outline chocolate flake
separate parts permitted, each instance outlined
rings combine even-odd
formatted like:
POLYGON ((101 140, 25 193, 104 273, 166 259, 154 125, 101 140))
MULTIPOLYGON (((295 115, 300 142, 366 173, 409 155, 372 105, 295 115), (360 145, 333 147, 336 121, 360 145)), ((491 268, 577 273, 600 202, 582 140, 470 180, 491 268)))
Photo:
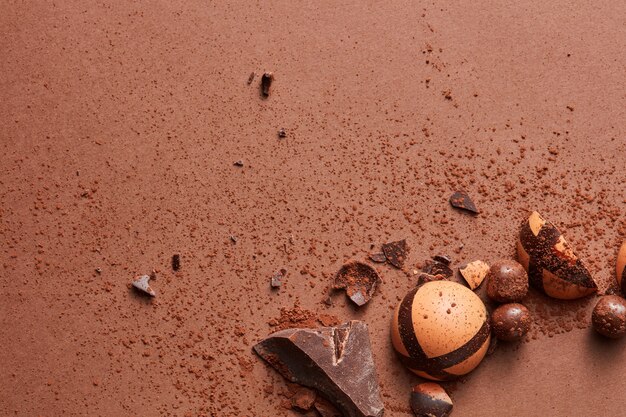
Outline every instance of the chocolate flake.
POLYGON ((287 134, 286 133, 285 129, 284 128, 280 128, 278 132, 278 133, 279 138, 285 138, 287 134))
POLYGON ((273 73, 269 72, 265 72, 262 77, 261 82, 262 95, 265 97, 268 97, 270 93, 270 88, 272 83, 274 79, 273 73))
POLYGON ((356 261, 352 261, 344 265, 336 274, 333 288, 338 289, 345 289, 348 296, 353 302, 359 306, 366 304, 372 297, 381 279, 375 269, 364 263, 356 261))
POLYGON ((453 271, 448 265, 438 261, 434 260, 427 260, 424 264, 422 271, 428 274, 433 275, 442 275, 446 279, 450 279, 453 275, 453 271))
POLYGON ((180 255, 178 254, 174 254, 172 257, 172 268, 174 271, 178 271, 180 268, 180 255))
POLYGON ((346 417, 381 417, 384 411, 371 350, 371 346, 366 323, 359 321, 351 321, 336 327, 325 327, 317 329, 288 329, 273 334, 254 346, 255 352, 288 380, 316 390, 327 399, 346 417), (339 353, 335 344, 340 344, 342 348, 339 353))
POLYGON ((387 261, 387 258, 383 252, 379 252, 377 253, 373 253, 369 255, 370 260, 377 263, 383 263, 387 261))
POLYGON ((390 264, 399 269, 402 269, 407 256, 408 246, 405 239, 402 240, 388 243, 382 245, 383 252, 390 264))
POLYGON ((244 164, 242 160, 238 160, 234 162, 233 165, 239 167, 243 167, 244 164))
POLYGON ((436 255, 432 257, 432 259, 438 262, 442 263, 446 265, 450 265, 451 261, 451 258, 446 255, 436 255))
POLYGON ((156 294, 149 284, 149 281, 151 277, 148 275, 141 275, 134 280, 132 284, 134 288, 138 289, 140 291, 153 297, 157 296, 156 295, 156 294))
POLYGON ((475 205, 467 193, 463 191, 455 191, 449 199, 450 204, 454 207, 460 209, 468 211, 474 214, 478 214, 479 212, 475 205))
POLYGON ((272 275, 271 280, 271 287, 274 288, 280 288, 282 284, 282 281, 285 276, 287 271, 283 268, 281 268, 281 269, 277 271, 272 275))

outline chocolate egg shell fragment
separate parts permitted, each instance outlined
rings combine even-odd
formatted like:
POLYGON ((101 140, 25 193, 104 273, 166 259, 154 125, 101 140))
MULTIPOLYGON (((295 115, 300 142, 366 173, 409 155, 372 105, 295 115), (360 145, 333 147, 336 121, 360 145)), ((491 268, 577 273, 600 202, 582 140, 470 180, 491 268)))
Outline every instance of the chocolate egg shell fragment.
POLYGON ((478 214, 479 212, 475 205, 467 193, 463 191, 455 191, 449 199, 450 204, 454 207, 460 209, 467 211, 473 214, 478 214))
POLYGON ((434 380, 450 380, 470 372, 481 362, 488 349, 490 341, 490 327, 485 305, 476 294, 463 285, 451 281, 440 280, 423 283, 408 293, 400 303, 394 314, 391 331, 392 343, 401 361, 412 371, 422 377, 434 380))
POLYGON ((373 253, 369 255, 369 257, 372 262, 381 263, 387 262, 387 258, 384 253, 380 252, 378 253, 373 253))
POLYGON ((516 303, 511 303, 502 305, 495 309, 491 316, 491 323, 494 334, 499 340, 508 341, 516 341, 520 340, 527 334, 531 327, 532 319, 529 311, 524 305, 516 303))
POLYGON ((412 390, 410 402, 411 407, 416 417, 445 417, 449 416, 453 408, 453 404, 450 398, 444 389, 439 384, 433 383, 423 383, 415 386, 412 390))
POLYGON ((511 260, 500 260, 493 263, 489 269, 487 276, 487 293, 488 297, 497 302, 505 303, 519 301, 524 298, 527 294, 529 286, 527 273, 522 265, 515 261, 511 260))
POLYGON ((626 300, 618 296, 613 295, 609 295, 600 298, 593 311, 592 316, 592 323, 595 330, 599 333, 607 337, 616 339, 623 337, 626 333, 626 300))
POLYGON ((517 245, 518 257, 520 262, 528 272, 530 285, 549 296, 559 299, 576 299, 592 294, 597 291, 597 286, 587 269, 560 232, 553 224, 543 219, 537 212, 533 212, 527 221, 522 224, 517 245))
POLYGON ((459 268, 459 272, 464 279, 472 290, 474 290, 480 286, 484 280, 488 272, 490 267, 487 263, 480 260, 476 260, 465 265, 459 268))
POLYGON ((288 380, 314 389, 333 404, 346 417, 382 417, 384 410, 372 356, 367 326, 363 321, 351 321, 336 327, 327 327, 316 329, 288 329, 273 334, 254 346, 255 352, 272 366, 288 380))
POLYGON ((622 291, 622 293, 626 295, 626 240, 622 245, 618 253, 616 265, 616 275, 617 281, 619 286, 622 291))
POLYGON ((382 247, 383 252, 386 258, 390 264, 399 269, 402 269, 407 256, 408 250, 408 246, 405 239, 402 240, 383 244, 382 247))
POLYGON ((353 302, 359 306, 366 304, 371 298, 375 292, 378 285, 381 280, 380 277, 374 268, 364 263, 356 261, 352 261, 342 266, 335 276, 334 289, 345 289, 348 296, 353 302))
POLYGON ((132 284, 134 288, 138 289, 140 291, 153 297, 157 296, 156 295, 156 294, 149 284, 149 280, 152 278, 148 275, 141 275, 134 280, 132 284))
POLYGON ((441 262, 434 258, 431 260, 426 260, 422 269, 422 271, 428 274, 436 276, 436 275, 440 275, 447 279, 451 278, 453 276, 453 272, 447 263, 441 262))

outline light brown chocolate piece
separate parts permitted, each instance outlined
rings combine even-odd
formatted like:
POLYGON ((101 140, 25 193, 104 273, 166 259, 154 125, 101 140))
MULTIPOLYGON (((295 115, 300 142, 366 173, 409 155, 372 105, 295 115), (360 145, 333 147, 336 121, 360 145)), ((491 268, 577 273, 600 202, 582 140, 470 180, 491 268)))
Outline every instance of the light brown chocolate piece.
POLYGON ((459 268, 459 272, 464 279, 472 290, 474 290, 480 286, 485 278, 489 270, 489 265, 485 262, 480 260, 476 260, 465 265, 459 268))

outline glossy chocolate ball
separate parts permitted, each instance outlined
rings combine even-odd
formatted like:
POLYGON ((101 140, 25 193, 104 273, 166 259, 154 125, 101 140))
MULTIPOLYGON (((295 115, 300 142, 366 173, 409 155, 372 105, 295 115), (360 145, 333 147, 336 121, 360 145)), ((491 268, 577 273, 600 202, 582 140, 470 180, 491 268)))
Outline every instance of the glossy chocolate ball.
POLYGON ((592 316, 592 321, 594 329, 599 333, 607 337, 616 339, 626 335, 626 300, 618 296, 612 295, 608 295, 600 298, 593 311, 592 316))
POLYGON ((393 345, 401 360, 410 370, 422 377, 434 380, 449 380, 468 373, 480 363, 488 350, 490 339, 490 329, 486 307, 480 298, 468 288, 460 284, 444 280, 435 280, 419 285, 405 296, 396 310, 393 319, 391 333, 393 345))
POLYGON ((494 334, 499 340, 508 341, 517 341, 521 339, 527 334, 530 329, 532 319, 529 311, 524 305, 516 303, 511 303, 502 305, 495 309, 491 316, 491 323, 494 334))
POLYGON ((491 265, 487 277, 487 295, 493 300, 502 303, 506 303, 519 301, 525 297, 528 291, 528 276, 523 266, 517 262, 512 260, 499 260, 491 265))

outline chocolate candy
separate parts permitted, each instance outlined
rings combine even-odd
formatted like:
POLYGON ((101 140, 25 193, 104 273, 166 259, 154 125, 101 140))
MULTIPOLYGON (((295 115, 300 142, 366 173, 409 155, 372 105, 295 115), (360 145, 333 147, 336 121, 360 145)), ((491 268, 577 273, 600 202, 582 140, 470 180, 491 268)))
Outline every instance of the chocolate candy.
POLYGON ((381 279, 376 270, 369 265, 358 261, 354 261, 344 264, 341 269, 336 274, 333 287, 335 289, 345 289, 348 296, 357 306, 361 306, 367 303, 371 298, 375 292, 377 287, 381 281, 381 279))
POLYGON ((480 260, 476 260, 465 265, 459 268, 459 272, 472 290, 473 290, 479 287, 485 278, 490 268, 488 264, 480 260))
POLYGON ((600 298, 593 311, 592 316, 592 321, 594 329, 599 333, 607 337, 615 339, 622 337, 626 334, 626 300, 618 296, 612 295, 608 295, 600 298))
POLYGON ((528 291, 528 276, 522 265, 517 262, 510 260, 501 260, 492 264, 487 275, 487 294, 492 300, 503 303, 518 301, 525 297, 528 291))
POLYGON ((491 316, 491 323, 494 334, 499 340, 508 341, 517 341, 527 334, 530 329, 532 319, 529 311, 524 305, 516 303, 512 303, 502 305, 495 309, 491 316))
POLYGON ((412 371, 422 377, 434 380, 449 380, 468 373, 478 366, 487 352, 490 340, 490 329, 485 306, 478 296, 465 286, 444 279, 422 283, 406 295, 395 311, 391 331, 392 343, 402 362, 412 371))
POLYGON ((616 275, 617 281, 621 289, 623 294, 626 294, 626 240, 622 245, 618 253, 616 265, 616 275))
POLYGON ((317 329, 289 329, 277 332, 269 336, 254 346, 256 353, 290 381, 315 389, 346 417, 382 417, 384 409, 380 394, 367 326, 363 321, 351 321, 335 327, 325 327, 317 329))
POLYGON ((412 391, 410 402, 411 407, 416 417, 445 417, 449 416, 453 408, 453 404, 450 398, 444 389, 439 384, 433 383, 423 383, 415 386, 412 391))
POLYGON ((597 291, 597 286, 586 268, 558 229, 551 223, 543 219, 537 212, 533 212, 527 221, 522 224, 517 245, 518 258, 520 262, 528 272, 530 285, 549 296, 560 299, 575 299, 589 295, 597 291))

